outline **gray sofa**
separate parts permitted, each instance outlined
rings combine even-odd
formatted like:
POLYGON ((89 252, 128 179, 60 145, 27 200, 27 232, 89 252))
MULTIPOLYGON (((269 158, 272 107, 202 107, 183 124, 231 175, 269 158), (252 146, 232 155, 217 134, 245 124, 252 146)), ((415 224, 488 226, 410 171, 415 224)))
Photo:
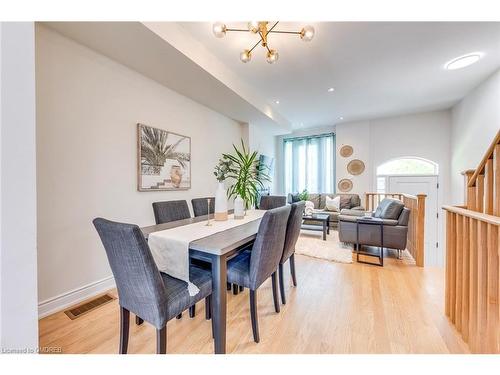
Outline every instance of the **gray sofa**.
MULTIPOLYGON (((338 218, 340 214, 351 215, 363 215, 365 210, 361 205, 361 200, 358 194, 344 194, 322 193, 311 193, 308 197, 309 201, 313 202, 315 213, 326 213, 330 215, 330 227, 336 227, 338 222, 338 218), (333 199, 337 196, 341 196, 340 211, 330 211, 326 210, 326 195, 333 199)), ((297 201, 296 194, 289 193, 287 199, 288 203, 294 203, 297 201)))
MULTIPOLYGON (((383 220, 383 233, 384 247, 393 249, 402 250, 406 249, 409 216, 410 210, 404 206, 402 202, 396 199, 387 198, 382 200, 373 215, 375 217, 383 220)), ((357 217, 352 215, 347 215, 341 214, 339 217, 339 240, 342 242, 356 244, 357 238, 357 217)), ((359 241, 361 245, 374 246, 380 247, 380 227, 377 225, 360 224, 359 225, 359 241)))

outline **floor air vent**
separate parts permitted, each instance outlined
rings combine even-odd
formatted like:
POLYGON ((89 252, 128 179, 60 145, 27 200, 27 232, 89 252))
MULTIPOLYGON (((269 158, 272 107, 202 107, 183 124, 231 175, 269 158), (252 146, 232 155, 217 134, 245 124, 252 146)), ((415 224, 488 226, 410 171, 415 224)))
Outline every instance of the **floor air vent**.
POLYGON ((106 304, 114 300, 115 298, 109 294, 105 294, 76 307, 70 309, 65 311, 65 313, 69 318, 73 320, 81 316, 86 313, 106 304))

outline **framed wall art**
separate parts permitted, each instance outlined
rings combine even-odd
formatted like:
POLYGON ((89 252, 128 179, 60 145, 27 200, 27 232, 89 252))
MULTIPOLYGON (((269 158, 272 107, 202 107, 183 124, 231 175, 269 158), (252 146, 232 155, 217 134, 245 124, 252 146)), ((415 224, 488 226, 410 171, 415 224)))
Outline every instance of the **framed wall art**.
POLYGON ((138 191, 159 191, 186 190, 191 188, 191 141, 190 137, 181 135, 173 132, 148 126, 143 124, 137 124, 138 140, 138 191))

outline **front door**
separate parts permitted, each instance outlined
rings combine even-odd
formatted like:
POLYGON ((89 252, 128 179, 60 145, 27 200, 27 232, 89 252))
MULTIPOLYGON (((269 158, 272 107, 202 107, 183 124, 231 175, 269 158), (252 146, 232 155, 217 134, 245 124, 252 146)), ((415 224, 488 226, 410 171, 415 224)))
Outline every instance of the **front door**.
POLYGON ((438 241, 438 176, 388 176, 389 192, 393 192, 404 193, 413 195, 422 194, 426 194, 425 226, 424 245, 424 260, 425 266, 443 266, 443 256, 441 247, 438 241))

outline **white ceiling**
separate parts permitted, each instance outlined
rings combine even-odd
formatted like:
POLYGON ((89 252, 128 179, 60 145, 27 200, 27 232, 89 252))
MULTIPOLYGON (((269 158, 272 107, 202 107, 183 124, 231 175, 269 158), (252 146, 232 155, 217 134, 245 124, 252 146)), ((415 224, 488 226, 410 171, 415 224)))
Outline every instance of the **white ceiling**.
MULTIPOLYGON (((449 108, 500 67, 500 23, 483 23, 475 22, 463 23, 449 22, 431 23, 427 22, 413 23, 326 22, 313 24, 317 34, 309 44, 295 36, 273 34, 269 38, 270 47, 278 50, 281 59, 273 65, 266 63, 263 48, 257 47, 251 62, 245 65, 239 61, 239 52, 255 44, 257 36, 249 33, 229 33, 222 39, 215 38, 211 31, 211 23, 192 22, 179 24, 207 48, 246 83, 251 86, 270 104, 296 128, 330 125, 340 122, 339 117, 343 117, 345 122, 439 109, 449 108), (449 71, 442 68, 444 64, 455 57, 475 51, 484 52, 484 57, 477 63, 461 70, 449 71), (329 87, 335 87, 333 94, 326 91, 329 87)), ((282 22, 277 27, 282 30, 299 30, 305 24, 282 22)), ((228 27, 246 27, 245 22, 227 23, 228 27)))

